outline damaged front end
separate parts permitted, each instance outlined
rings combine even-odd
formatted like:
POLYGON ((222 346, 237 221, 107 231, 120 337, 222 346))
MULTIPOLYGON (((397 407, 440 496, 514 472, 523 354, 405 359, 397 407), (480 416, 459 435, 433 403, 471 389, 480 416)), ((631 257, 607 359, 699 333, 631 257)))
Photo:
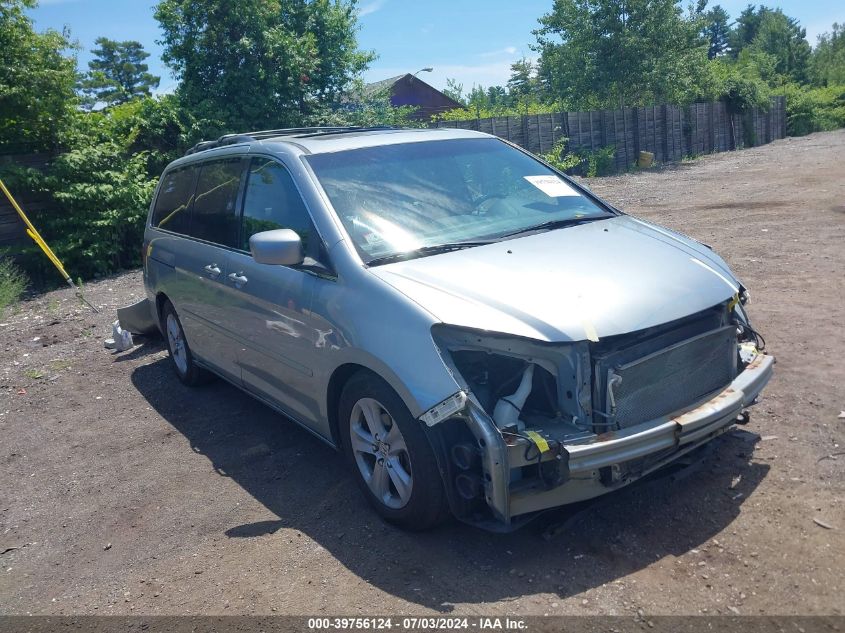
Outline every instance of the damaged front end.
POLYGON ((661 467, 732 427, 770 379, 775 359, 764 354, 762 340, 750 326, 739 296, 707 310, 663 325, 595 341, 545 342, 443 325, 432 327, 433 339, 462 390, 422 416, 438 454, 453 512, 462 520, 481 525, 516 525, 541 510, 589 499, 625 485, 661 467))

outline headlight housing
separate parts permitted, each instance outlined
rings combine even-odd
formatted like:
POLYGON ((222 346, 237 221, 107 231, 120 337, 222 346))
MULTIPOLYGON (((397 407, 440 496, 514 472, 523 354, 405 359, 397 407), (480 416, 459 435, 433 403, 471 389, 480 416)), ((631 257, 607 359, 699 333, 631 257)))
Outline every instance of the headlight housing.
POLYGON ((502 428, 501 419, 508 417, 530 423, 548 422, 558 420, 570 423, 574 420, 586 421, 590 414, 590 395, 591 385, 588 343, 550 343, 501 334, 437 324, 432 329, 432 336, 447 366, 469 397, 492 417, 503 400, 518 412, 518 416, 496 415, 498 425, 502 428))

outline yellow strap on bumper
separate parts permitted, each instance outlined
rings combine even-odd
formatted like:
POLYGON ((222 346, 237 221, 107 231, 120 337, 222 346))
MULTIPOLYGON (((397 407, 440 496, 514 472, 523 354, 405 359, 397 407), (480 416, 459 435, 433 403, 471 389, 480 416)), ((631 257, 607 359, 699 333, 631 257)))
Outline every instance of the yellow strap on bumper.
POLYGON ((544 453, 550 450, 550 447, 546 439, 542 437, 539 433, 534 431, 528 430, 525 433, 534 443, 540 451, 540 453, 544 453))
POLYGON ((728 311, 729 313, 734 310, 736 306, 740 301, 740 297, 739 293, 736 293, 728 305, 728 311))

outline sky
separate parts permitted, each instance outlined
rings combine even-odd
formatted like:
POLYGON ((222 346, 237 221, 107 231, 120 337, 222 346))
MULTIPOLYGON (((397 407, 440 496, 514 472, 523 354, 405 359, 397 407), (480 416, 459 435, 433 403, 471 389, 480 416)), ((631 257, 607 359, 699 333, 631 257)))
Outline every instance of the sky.
MULTIPOLYGON (((360 29, 358 42, 361 48, 375 51, 378 57, 364 76, 365 81, 374 81, 430 67, 434 71, 420 73, 419 77, 439 89, 445 88, 447 78, 456 79, 468 91, 474 84, 487 86, 506 83, 510 73, 510 64, 520 58, 537 56, 530 48, 538 18, 552 9, 553 0, 426 0, 422 2, 407 0, 359 0, 360 29)), ((38 29, 52 28, 60 30, 66 27, 81 47, 79 58, 81 68, 86 69, 96 37, 103 36, 116 40, 139 40, 151 55, 147 61, 153 74, 162 76, 159 92, 172 92, 176 83, 160 59, 161 48, 156 42, 160 35, 153 13, 154 0, 40 0, 40 5, 30 12, 38 29)), ((765 5, 780 8, 789 16, 796 17, 807 30, 808 41, 814 45, 818 35, 829 30, 834 22, 845 23, 845 3, 841 0, 769 0, 765 5)), ((734 18, 748 4, 748 0, 711 0, 710 4, 721 4, 734 18)))

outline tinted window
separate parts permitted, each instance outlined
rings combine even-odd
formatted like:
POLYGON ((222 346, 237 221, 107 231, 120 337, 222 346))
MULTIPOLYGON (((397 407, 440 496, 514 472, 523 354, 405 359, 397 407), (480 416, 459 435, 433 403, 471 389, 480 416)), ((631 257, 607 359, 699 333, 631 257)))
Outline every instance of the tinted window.
POLYGON ((242 170, 242 162, 240 158, 203 163, 200 168, 192 217, 190 234, 194 237, 222 245, 235 246, 237 238, 237 227, 236 203, 242 170))
POLYGON ((310 257, 317 257, 313 250, 317 248, 318 240, 312 223, 302 200, 288 172, 284 167, 272 160, 254 158, 251 163, 246 189, 243 217, 242 248, 249 251, 249 237, 256 233, 264 231, 285 228, 294 230, 301 237, 305 254, 310 257))
POLYGON ((192 199, 195 169, 191 168, 182 168, 170 172, 164 175, 154 209, 152 221, 153 226, 179 233, 187 233, 190 220, 190 206, 192 199))

